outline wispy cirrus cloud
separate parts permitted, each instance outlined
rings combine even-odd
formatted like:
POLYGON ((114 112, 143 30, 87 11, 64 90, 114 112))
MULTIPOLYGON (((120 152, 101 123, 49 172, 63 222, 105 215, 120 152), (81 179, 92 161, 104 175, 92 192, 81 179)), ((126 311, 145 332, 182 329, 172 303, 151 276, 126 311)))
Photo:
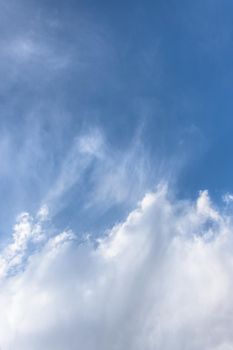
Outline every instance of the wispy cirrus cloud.
POLYGON ((57 48, 55 43, 54 48, 50 43, 46 43, 45 39, 38 38, 31 36, 23 36, 23 35, 12 39, 2 45, 2 51, 1 53, 4 58, 4 55, 6 59, 12 61, 11 64, 13 63, 21 65, 34 65, 43 67, 47 66, 46 69, 54 70, 68 67, 70 60, 69 56, 62 52, 57 48))
POLYGON ((75 216, 82 210, 100 216, 113 207, 123 205, 127 210, 142 196, 144 192, 160 176, 159 167, 152 166, 149 155, 144 148, 142 140, 137 136, 124 149, 120 150, 113 146, 104 129, 99 126, 81 127, 71 132, 70 127, 73 122, 73 116, 55 114, 43 115, 44 110, 39 108, 33 114, 26 117, 23 123, 18 126, 18 133, 9 127, 3 129, 0 144, 1 165, 0 176, 2 183, 8 182, 10 189, 6 196, 6 204, 11 206, 9 211, 0 213, 5 218, 1 228, 8 231, 10 222, 20 211, 30 211, 35 212, 40 205, 48 206, 51 217, 57 215, 62 216, 62 212, 74 202, 75 216))
POLYGON ((103 212, 116 205, 122 205, 128 208, 140 198, 151 183, 156 181, 160 174, 158 170, 152 167, 149 156, 143 146, 139 137, 134 139, 127 149, 120 151, 113 148, 102 129, 96 127, 82 132, 74 138, 65 156, 60 163, 60 167, 48 193, 43 200, 50 208, 53 215, 62 210, 67 203, 66 197, 72 189, 76 189, 77 195, 85 195, 85 203, 81 206, 81 210, 96 211, 101 215, 101 211, 103 212))

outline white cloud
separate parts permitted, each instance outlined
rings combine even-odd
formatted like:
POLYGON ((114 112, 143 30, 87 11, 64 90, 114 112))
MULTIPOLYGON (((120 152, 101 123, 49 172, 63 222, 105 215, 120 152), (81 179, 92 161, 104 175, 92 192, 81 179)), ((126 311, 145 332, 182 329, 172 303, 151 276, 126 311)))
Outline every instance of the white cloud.
POLYGON ((90 131, 91 132, 77 136, 74 138, 70 148, 67 153, 62 162, 56 178, 50 190, 46 196, 44 200, 47 203, 52 207, 53 211, 59 210, 61 206, 59 203, 61 202, 60 200, 73 186, 78 184, 82 179, 84 177, 87 170, 94 160, 99 158, 101 154, 103 141, 101 133, 97 130, 90 131), (55 210, 55 206, 57 207, 55 210))
POLYGON ((48 206, 44 204, 45 205, 42 205, 38 212, 37 217, 40 219, 38 220, 45 221, 48 219, 49 215, 49 210, 48 206))
POLYGON ((101 204, 101 208, 104 210, 116 204, 126 204, 129 206, 140 198, 144 193, 146 188, 150 186, 151 182, 155 180, 159 173, 158 169, 152 169, 150 158, 143 146, 139 137, 136 137, 127 148, 122 151, 117 151, 113 149, 106 139, 102 144, 102 151, 93 169, 91 176, 91 181, 93 186, 91 194, 88 198, 86 206, 91 207, 101 204))
POLYGON ((40 243, 45 239, 45 235, 43 230, 42 225, 45 220, 45 207, 42 207, 39 211, 37 216, 38 220, 35 220, 26 212, 19 215, 13 229, 12 242, 7 245, 2 252, 0 256, 0 278, 5 276, 10 273, 16 273, 17 269, 22 267, 22 264, 27 256, 29 247, 29 244, 36 244, 40 243))
POLYGON ((141 144, 139 139, 134 140, 128 148, 121 151, 114 149, 105 136, 102 130, 96 127, 76 135, 71 142, 70 146, 61 162, 48 192, 44 197, 43 202, 48 204, 51 211, 51 216, 55 215, 63 209, 67 203, 64 197, 75 187, 82 195, 82 186, 85 186, 85 210, 93 210, 95 207, 98 213, 104 212, 115 205, 124 204, 128 207, 142 196, 145 190, 156 176, 155 170, 152 176, 144 174, 150 174, 150 164, 149 157, 141 144), (88 181, 84 180, 88 177, 88 181))
POLYGON ((227 204, 232 203, 233 201, 233 194, 227 193, 223 196, 223 201, 227 204))
MULTIPOLYGON (((129 214, 125 221, 114 227, 98 241, 97 248, 88 240, 80 245, 72 232, 64 232, 55 236, 48 235, 43 244, 31 253, 27 250, 27 261, 15 274, 2 277, 0 293, 0 345, 2 350, 15 349, 21 350, 64 349, 138 350, 166 349, 209 350, 227 350, 233 348, 233 304, 231 295, 233 279, 232 218, 213 207, 207 192, 201 192, 196 203, 171 199, 165 186, 161 186, 156 192, 147 194, 137 208, 129 214)), ((33 218, 24 214, 16 225, 12 241, 17 243, 16 256, 25 251, 25 243, 32 234, 33 218)))
POLYGON ((10 71, 14 65, 14 79, 22 79, 26 70, 30 76, 35 76, 39 73, 42 74, 46 73, 46 74, 50 73, 52 78, 52 74, 61 70, 68 68, 71 62, 71 58, 68 53, 61 51, 56 43, 52 43, 47 42, 46 38, 23 35, 17 35, 6 42, 0 41, 1 52, 1 56, 2 60, 9 71, 10 71))

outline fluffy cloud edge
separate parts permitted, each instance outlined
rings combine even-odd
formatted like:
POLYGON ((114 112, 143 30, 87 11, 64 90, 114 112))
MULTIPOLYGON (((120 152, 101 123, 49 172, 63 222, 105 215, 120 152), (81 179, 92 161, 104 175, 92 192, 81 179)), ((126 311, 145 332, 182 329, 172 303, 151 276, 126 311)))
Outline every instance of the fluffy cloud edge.
POLYGON ((0 320, 0 346, 5 350, 17 347, 17 349, 78 349, 143 349, 204 349, 223 350, 232 348, 233 304, 231 298, 233 274, 232 229, 232 216, 223 209, 217 210, 212 204, 207 191, 200 192, 197 202, 179 200, 170 196, 167 186, 158 186, 155 192, 146 194, 136 209, 132 211, 124 221, 114 227, 96 242, 88 237, 81 241, 73 232, 67 231, 57 234, 51 233, 45 223, 49 211, 45 207, 40 210, 36 219, 25 213, 19 217, 14 229, 12 242, 3 249, 1 256, 2 275, 1 279, 0 300, 1 313, 0 320))

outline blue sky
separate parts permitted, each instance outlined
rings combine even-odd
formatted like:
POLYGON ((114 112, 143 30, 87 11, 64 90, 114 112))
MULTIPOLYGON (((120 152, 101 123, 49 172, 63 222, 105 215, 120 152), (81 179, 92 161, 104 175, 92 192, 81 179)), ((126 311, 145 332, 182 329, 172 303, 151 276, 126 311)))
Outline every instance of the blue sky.
MULTIPOLYGON (((109 150, 124 154, 136 142, 140 142, 151 168, 147 186, 151 187, 163 178, 167 181, 176 182, 176 190, 182 195, 195 196, 200 189, 208 188, 217 199, 225 192, 231 192, 232 166, 229 158, 232 144, 231 131, 231 119, 232 101, 231 96, 232 66, 232 23, 231 19, 232 5, 229 1, 195 1, 170 2, 158 1, 131 1, 112 3, 105 1, 70 1, 62 2, 45 1, 35 2, 19 1, 1 5, 1 76, 1 115, 2 155, 1 194, 4 199, 1 221, 12 224, 12 217, 17 211, 36 209, 54 182, 63 158, 68 152, 76 135, 98 128, 105 137, 109 150)), ((67 201, 69 208, 64 215, 74 217, 82 186, 74 186, 74 192, 67 201)))
MULTIPOLYGON (((183 286, 183 280, 201 296, 199 303, 200 311, 208 298, 206 313, 201 319, 198 313, 191 321, 186 314, 174 321, 177 329, 165 318, 152 337, 145 328, 138 344, 125 329, 117 349, 150 349, 157 344, 160 348, 170 350, 175 338, 177 349, 182 349, 196 324, 202 324, 207 334, 213 312, 221 302, 231 308, 227 298, 232 272, 226 242, 231 243, 231 235, 221 244, 214 239, 232 231, 231 204, 233 197, 231 150, 233 146, 232 92, 233 69, 233 2, 226 0, 112 1, 76 0, 56 1, 0 0, 0 160, 0 241, 2 249, 0 256, 0 281, 3 289, 0 304, 14 305, 8 289, 11 282, 14 287, 14 298, 23 297, 22 309, 6 315, 13 320, 6 328, 4 337, 0 335, 0 345, 5 344, 2 350, 9 349, 17 343, 21 349, 43 349, 45 344, 50 344, 50 348, 63 350, 65 345, 58 347, 54 329, 64 329, 64 337, 58 341, 62 344, 70 337, 74 339, 70 349, 80 347, 85 350, 91 349, 93 337, 88 344, 85 334, 94 334, 102 340, 101 350, 108 349, 114 328, 130 319, 129 315, 139 302, 139 293, 131 304, 127 298, 136 284, 145 299, 148 294, 151 304, 141 305, 139 317, 145 317, 144 308, 159 306, 163 315, 167 308, 158 296, 161 291, 150 281, 149 270, 155 278, 162 278, 163 292, 177 284, 174 294, 167 302, 169 313, 177 309, 183 296, 191 313, 192 298, 183 286), (86 325, 81 323, 79 312, 68 316, 79 325, 84 335, 69 334, 64 324, 56 324, 47 314, 45 321, 49 331, 31 329, 26 322, 24 329, 18 329, 14 316, 23 314, 28 290, 35 288, 29 283, 31 271, 35 271, 35 283, 40 293, 53 296, 57 287, 62 292, 57 297, 63 301, 70 297, 71 305, 77 300, 75 295, 62 289, 63 281, 72 289, 74 279, 89 286, 87 291, 79 291, 79 297, 83 298, 96 286, 96 301, 100 296, 100 303, 109 292, 112 277, 116 283, 124 283, 131 274, 136 280, 140 271, 145 271, 145 285, 155 293, 156 298, 133 281, 124 294, 111 295, 110 308, 104 318, 93 300, 87 308, 97 313, 98 322, 87 315, 86 325), (145 253, 137 270, 133 263, 141 243, 139 231, 145 236, 145 253), (96 323, 110 321, 108 338, 104 340, 96 323), (58 257, 51 267, 49 260, 49 252, 58 249, 58 257), (127 314, 118 315, 114 306, 118 299, 127 314), (71 246, 64 253, 58 242, 68 242, 71 246), (197 260, 206 264, 206 269, 198 274, 201 266, 193 264, 197 260), (165 275, 152 270, 152 265, 158 263, 165 275), (107 276, 103 290, 99 278, 102 272, 107 276), (212 283, 213 294, 205 294, 208 282, 212 283), (171 331, 170 343, 164 338, 167 328, 171 331), (73 267, 80 263, 85 266, 83 273, 73 267), (76 241, 84 242, 84 248, 76 250, 76 241), (55 273, 52 288, 46 281, 55 273), (7 330, 12 327, 17 335, 14 339, 7 330), (214 270, 222 289, 215 284, 214 270), (187 270, 181 266, 183 257, 187 264, 187 270), (37 263, 40 258, 44 258, 45 266, 37 263), (165 277, 173 273, 177 281, 165 277), (17 283, 22 283, 22 290, 17 290, 17 283), (130 235, 132 230, 136 232, 135 239, 130 235), (114 262, 104 261, 114 256, 114 262), (189 328, 182 327, 183 321, 187 323, 189 328), (143 339, 151 336, 149 344, 143 339), (124 250, 129 247, 129 257, 124 250), (165 245, 171 254, 167 256, 165 245), (1 283, 1 270, 4 276, 1 283)), ((208 340, 199 332, 200 342, 189 344, 188 350, 201 348, 219 350, 232 349, 233 341, 225 330, 217 339, 208 340)), ((157 316, 152 313, 147 321, 148 329, 157 316)), ((32 307, 34 314, 29 317, 36 322, 38 311, 32 307)), ((140 322, 131 329, 139 329, 140 322)))

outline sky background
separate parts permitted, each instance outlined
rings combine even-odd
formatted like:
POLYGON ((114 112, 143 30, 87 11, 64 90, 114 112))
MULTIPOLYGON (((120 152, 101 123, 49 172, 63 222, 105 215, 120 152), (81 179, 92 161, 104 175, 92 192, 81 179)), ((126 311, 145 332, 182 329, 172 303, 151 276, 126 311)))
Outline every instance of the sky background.
MULTIPOLYGON (((166 220, 156 223, 141 202, 149 191, 160 197, 161 212, 174 211, 174 215, 168 219, 170 229, 180 233, 190 227, 190 237, 198 232, 199 236, 221 236, 222 232, 231 231, 224 215, 230 215, 233 187, 233 168, 231 159, 233 123, 232 113, 233 107, 232 89, 233 73, 233 3, 229 0, 132 1, 78 0, 54 1, 0 0, 0 240, 3 274, 22 278, 21 274, 25 268, 25 261, 39 251, 41 255, 47 257, 43 247, 61 231, 66 233, 61 240, 84 242, 87 236, 94 240, 110 235, 103 244, 105 250, 111 250, 122 231, 114 229, 115 225, 127 225, 131 213, 140 207, 142 217, 139 224, 129 222, 133 229, 145 231, 163 230, 166 220), (204 190, 209 190, 214 206, 209 198, 204 190)), ((71 281, 78 275, 83 283, 92 284, 101 272, 101 267, 94 268, 95 263, 88 260, 90 247, 81 252, 82 258, 62 256, 61 261, 66 261, 71 281), (77 259, 89 267, 84 273, 85 278, 73 269, 77 259)), ((220 257, 227 255, 225 248, 214 246, 213 251, 202 242, 206 265, 214 266, 227 275, 228 268, 218 265, 220 257)), ((182 249, 176 247, 169 259, 159 249, 163 268, 171 271, 166 264, 181 264, 182 256, 179 252, 186 249, 186 243, 182 241, 182 249)), ((198 348, 228 350, 228 336, 224 333, 222 345, 217 348, 216 341, 184 347, 189 350, 198 348)), ((141 268, 150 271, 149 258, 154 242, 147 239, 148 254, 141 268)), ((186 345, 183 334, 190 336, 192 330, 186 329, 177 339, 177 350, 186 345)), ((135 338, 126 348, 152 349, 155 343, 136 345, 135 338)), ((193 281, 199 292, 199 277, 206 282, 212 273, 211 268, 193 281)), ((171 350, 171 343, 163 343, 163 337, 155 334, 156 345, 171 350)), ((108 349, 112 331, 122 316, 109 327, 109 338, 99 348, 108 349)), ((7 344, 0 350, 11 349, 12 335, 3 339, 0 333, 0 343, 7 344)), ((37 349, 28 334, 29 343, 19 343, 22 349, 37 349)), ((118 349, 125 350, 127 336, 123 337, 118 349)), ((96 321, 87 319, 87 334, 96 321)), ((91 348, 81 339, 73 345, 82 344, 84 350, 91 348)), ((190 250, 198 260, 197 246, 193 245, 190 250)), ((57 277, 54 285, 61 286, 64 277, 57 277)), ((64 350, 53 343, 54 339, 51 334, 51 348, 64 350)), ((5 295, 9 296, 5 282, 1 282, 5 295)), ((42 339, 37 348, 42 349, 47 341, 42 339)), ((124 295, 120 295, 123 305, 128 305, 124 295)), ((169 299, 172 311, 178 305, 169 299)), ((171 239, 168 233, 166 241, 170 248, 171 239)), ((157 210, 157 199, 150 205, 157 210)), ((119 283, 127 277, 118 275, 119 283)), ((163 288, 173 283, 165 280, 163 288)), ((216 299, 223 292, 216 289, 216 299)), ((57 272, 62 263, 55 262, 57 272)), ((104 272, 112 269, 104 264, 104 272)), ((161 306, 161 300, 157 297, 156 302, 161 306)), ((129 274, 139 274, 126 269, 129 274)), ((48 275, 53 271, 48 266, 48 275)), ((67 297, 66 292, 59 297, 67 297)), ((72 301, 76 296, 70 295, 72 301)))
MULTIPOLYGON (((2 230, 8 230, 7 226, 18 211, 36 209, 53 185, 61 169, 61 164, 70 151, 75 138, 79 135, 98 129, 105 139, 107 151, 115 153, 120 158, 137 144, 141 148, 141 156, 146 158, 152 169, 145 174, 149 188, 163 179, 177 184, 176 189, 181 195, 195 196, 199 190, 208 188, 217 199, 224 193, 232 190, 232 168, 230 158, 232 143, 231 113, 232 109, 231 86, 233 69, 232 58, 232 3, 228 1, 166 1, 120 1, 116 3, 104 1, 67 1, 21 1, 1 2, 1 82, 0 87, 1 109, 1 177, 0 194, 3 199, 1 214, 2 230)), ((68 226, 77 215, 79 199, 84 188, 90 188, 85 174, 85 186, 75 186, 71 196, 67 193, 67 208, 64 207, 64 217, 69 216, 68 226)))
MULTIPOLYGON (((98 129, 105 141, 108 154, 115 152, 120 159, 137 145, 151 170, 144 174, 147 178, 141 187, 150 187, 164 179, 176 185, 176 191, 185 196, 195 196, 199 190, 208 188, 217 200, 224 193, 232 190, 232 168, 230 158, 232 143, 232 105, 231 86, 233 69, 232 60, 232 3, 228 1, 144 1, 120 1, 115 3, 106 1, 69 1, 21 1, 1 2, 1 82, 0 86, 1 112, 0 126, 1 134, 1 175, 0 194, 4 200, 1 205, 2 234, 12 223, 12 216, 23 210, 36 209, 56 180, 61 170, 63 160, 71 150, 73 142, 78 135, 94 132, 98 129)), ((66 193, 66 204, 58 220, 65 219, 70 226, 75 219, 82 193, 90 190, 89 175, 85 174, 84 185, 74 184, 72 194, 66 193)))

